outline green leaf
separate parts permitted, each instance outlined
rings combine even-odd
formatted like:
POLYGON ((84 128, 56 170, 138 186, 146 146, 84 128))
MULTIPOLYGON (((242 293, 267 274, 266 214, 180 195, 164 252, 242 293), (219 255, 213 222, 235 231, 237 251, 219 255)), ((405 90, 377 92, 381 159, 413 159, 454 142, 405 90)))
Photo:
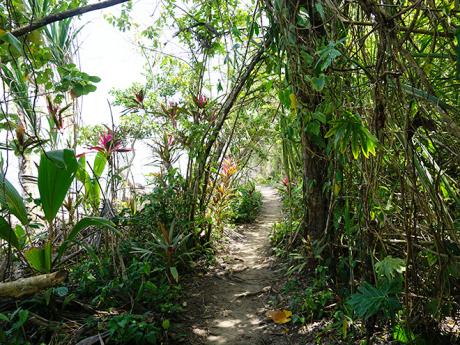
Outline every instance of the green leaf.
POLYGON ((69 189, 78 168, 78 164, 73 150, 65 149, 66 150, 53 151, 45 153, 42 153, 38 173, 38 187, 43 210, 47 221, 52 222, 61 206, 69 189))
POLYGON ((324 9, 321 3, 316 3, 315 6, 315 8, 320 15, 320 16, 324 21, 325 17, 324 9))
POLYGON ((375 264, 376 273, 380 276, 386 277, 389 280, 393 279, 396 275, 396 273, 401 274, 405 271, 406 267, 405 266, 405 261, 400 258, 393 258, 392 256, 388 256, 379 262, 375 264))
POLYGON ((98 209, 100 204, 100 188, 96 180, 90 179, 88 179, 85 183, 85 193, 88 199, 89 200, 87 200, 94 209, 98 209))
POLYGON ((284 89, 279 92, 279 99, 282 105, 287 108, 290 108, 291 103, 290 96, 291 93, 289 89, 284 89))
POLYGON ((170 267, 170 271, 172 276, 177 283, 179 280, 179 275, 176 267, 170 267))
POLYGON ((336 58, 342 55, 340 51, 336 49, 337 45, 342 43, 342 41, 336 41, 338 42, 330 41, 328 45, 319 51, 320 57, 317 63, 320 67, 321 71, 325 71, 334 61, 336 58))
POLYGON ((13 35, 9 32, 5 32, 1 34, 0 35, 0 40, 10 44, 16 51, 17 53, 21 53, 22 49, 21 47, 22 45, 20 41, 13 35))
POLYGON ((90 179, 90 177, 87 171, 86 170, 86 158, 85 156, 81 156, 78 160, 78 164, 79 164, 76 174, 76 176, 77 180, 84 184, 86 182, 85 181, 90 179))
POLYGON ((82 219, 75 225, 71 231, 68 236, 61 245, 58 250, 58 254, 56 258, 56 262, 62 256, 70 243, 75 240, 80 231, 90 226, 94 226, 107 228, 117 233, 118 231, 115 226, 113 222, 107 219, 99 217, 87 217, 82 219))
POLYGON ((313 57, 309 54, 303 50, 302 49, 300 53, 303 59, 303 61, 308 65, 306 66, 311 66, 313 62, 313 57))
POLYGON ((393 339, 403 344, 408 344, 414 341, 415 340, 415 336, 413 332, 407 329, 403 326, 399 324, 398 324, 394 327, 393 332, 393 339))
POLYGON ((92 82, 97 83, 101 81, 101 78, 97 76, 90 76, 89 75, 88 80, 92 82))
POLYGON ((162 328, 166 330, 168 330, 170 327, 170 321, 168 319, 164 319, 166 320, 163 320, 162 324, 162 328))
POLYGON ((29 223, 27 211, 22 197, 17 191, 14 187, 5 177, 1 172, 0 175, 0 204, 5 208, 9 210, 12 214, 18 218, 21 223, 25 225, 29 223))
POLYGON ((311 78, 311 84, 314 90, 319 92, 320 91, 324 88, 326 80, 326 78, 324 74, 319 75, 321 76, 311 78))
POLYGON ((98 152, 94 160, 94 166, 93 168, 95 177, 100 178, 105 168, 107 162, 107 158, 106 157, 103 153, 99 152, 98 152))
POLYGON ((307 132, 316 136, 318 136, 320 133, 320 124, 318 121, 314 120, 308 123, 305 129, 306 131, 307 132))
POLYGON ((20 249, 19 241, 16 234, 13 230, 8 222, 2 217, 0 217, 0 238, 4 240, 10 244, 12 246, 18 249, 20 249))
POLYGON ((24 249, 27 239, 27 235, 25 230, 24 229, 21 225, 17 224, 14 229, 13 231, 14 231, 18 239, 19 244, 19 248, 17 249, 21 250, 24 249))
POLYGON ((67 295, 69 291, 69 289, 67 287, 63 286, 59 287, 58 287, 54 289, 54 291, 59 297, 63 297, 67 295))
POLYGON ((27 320, 29 316, 29 311, 25 309, 21 309, 18 314, 19 318, 19 320, 15 322, 12 326, 12 329, 17 330, 19 330, 24 324, 27 320))
POLYGON ((360 147, 357 141, 357 136, 355 135, 354 134, 351 138, 351 144, 352 152, 354 159, 358 159, 360 151, 360 147))
POLYGON ((319 111, 315 111, 312 116, 312 118, 317 120, 323 124, 326 124, 327 121, 326 116, 325 114, 319 111))
POLYGON ((40 272, 45 273, 49 273, 51 270, 51 256, 52 248, 50 242, 46 242, 42 248, 34 247, 24 252, 24 256, 31 267, 40 272))
POLYGON ((9 320, 9 319, 5 314, 1 313, 0 314, 0 321, 4 321, 8 322, 9 320))
POLYGON ((377 287, 372 285, 367 282, 363 282, 358 288, 358 291, 349 298, 348 303, 358 316, 366 320, 374 315, 378 313, 389 314, 394 314, 395 312, 400 306, 399 302, 396 296, 398 285, 394 284, 387 284, 377 287))

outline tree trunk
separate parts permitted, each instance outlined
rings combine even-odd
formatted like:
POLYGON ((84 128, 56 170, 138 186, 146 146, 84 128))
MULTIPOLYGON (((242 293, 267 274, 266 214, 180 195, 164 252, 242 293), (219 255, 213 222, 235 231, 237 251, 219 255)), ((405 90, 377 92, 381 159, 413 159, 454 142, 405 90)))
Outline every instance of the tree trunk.
MULTIPOLYGON (((323 100, 321 93, 313 89, 309 81, 304 78, 315 76, 315 67, 306 61, 304 53, 314 56, 317 49, 317 44, 321 42, 325 36, 324 26, 316 8, 316 0, 301 1, 297 0, 285 0, 283 5, 276 15, 279 19, 287 55, 289 69, 286 75, 299 106, 295 110, 299 119, 301 131, 300 135, 303 165, 303 189, 304 215, 302 225, 305 237, 309 237, 314 241, 324 237, 327 218, 328 199, 323 192, 328 173, 327 155, 323 146, 318 143, 318 135, 309 132, 308 124, 311 120, 311 115, 315 112, 317 107, 323 100), (311 29, 297 28, 297 19, 301 7, 308 12, 311 23, 311 29), (295 36, 295 44, 292 43, 295 36)), ((321 125, 319 137, 324 138, 326 129, 321 125)))
POLYGON ((305 124, 302 120, 302 128, 301 139, 303 163, 303 190, 304 212, 303 226, 305 235, 310 235, 312 240, 318 240, 322 238, 325 233, 325 229, 327 218, 327 209, 328 201, 322 190, 327 178, 327 162, 324 158, 321 148, 311 143, 305 128, 305 124))

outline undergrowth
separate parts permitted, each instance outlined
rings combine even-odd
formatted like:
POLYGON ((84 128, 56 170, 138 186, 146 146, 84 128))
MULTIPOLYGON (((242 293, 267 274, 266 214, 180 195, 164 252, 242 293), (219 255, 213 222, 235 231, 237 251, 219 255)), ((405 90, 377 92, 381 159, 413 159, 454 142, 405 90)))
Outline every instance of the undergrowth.
POLYGON ((280 258, 286 274, 286 279, 280 291, 281 300, 279 304, 293 312, 292 327, 300 331, 310 329, 310 334, 304 338, 315 339, 317 344, 414 344, 418 345, 433 344, 453 344, 459 341, 458 335, 455 330, 447 331, 448 318, 439 316, 444 312, 446 316, 451 312, 448 308, 438 309, 432 304, 427 306, 438 312, 437 322, 431 322, 431 328, 427 328, 428 323, 408 324, 405 309, 404 289, 406 276, 406 262, 392 253, 371 262, 372 270, 369 274, 365 274, 363 268, 367 263, 353 257, 351 253, 344 252, 336 253, 337 261, 326 255, 328 249, 320 242, 313 242, 300 233, 300 216, 295 205, 300 200, 295 196, 299 191, 295 189, 289 190, 284 187, 279 190, 282 197, 284 216, 283 220, 274 225, 271 237, 274 253, 280 258), (320 323, 319 329, 314 327, 320 323))

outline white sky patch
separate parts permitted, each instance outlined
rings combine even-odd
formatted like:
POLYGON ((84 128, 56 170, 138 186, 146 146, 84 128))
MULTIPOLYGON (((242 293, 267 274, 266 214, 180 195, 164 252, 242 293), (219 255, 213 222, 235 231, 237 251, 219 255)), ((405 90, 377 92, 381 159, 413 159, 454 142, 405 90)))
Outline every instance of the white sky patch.
MULTIPOLYGON (((122 32, 108 23, 104 16, 110 14, 119 15, 121 6, 111 8, 90 13, 82 16, 77 25, 85 25, 79 36, 79 57, 81 70, 91 75, 95 75, 101 78, 100 82, 96 84, 98 90, 88 95, 83 97, 81 105, 83 125, 105 124, 111 126, 111 117, 108 102, 114 101, 109 92, 113 89, 124 89, 136 82, 145 83, 145 78, 143 74, 145 62, 144 58, 134 42, 135 35, 132 31, 122 32)), ((153 166, 147 166, 152 160, 150 148, 140 143, 135 146, 136 157, 132 166, 132 170, 136 183, 145 183, 144 173, 154 172, 153 166)), ((155 11, 157 5, 155 1, 142 0, 134 3, 131 15, 134 22, 140 23, 141 27, 152 24, 155 11)), ((112 107, 115 124, 119 124, 119 115, 122 108, 112 107)))

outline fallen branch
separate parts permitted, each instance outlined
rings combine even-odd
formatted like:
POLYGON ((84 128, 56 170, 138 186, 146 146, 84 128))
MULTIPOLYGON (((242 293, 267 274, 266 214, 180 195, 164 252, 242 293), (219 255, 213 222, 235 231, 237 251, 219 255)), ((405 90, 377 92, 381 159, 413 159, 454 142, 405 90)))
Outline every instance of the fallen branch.
POLYGON ((7 298, 20 298, 28 295, 32 295, 42 290, 55 286, 64 282, 67 277, 67 271, 59 271, 53 273, 45 274, 27 278, 23 278, 12 282, 0 283, 0 297, 7 298))
POLYGON ((10 33, 16 37, 19 37, 52 23, 83 14, 89 12, 109 7, 123 3, 129 0, 108 0, 98 3, 92 4, 85 6, 69 10, 54 14, 49 15, 29 24, 12 31, 10 33))

